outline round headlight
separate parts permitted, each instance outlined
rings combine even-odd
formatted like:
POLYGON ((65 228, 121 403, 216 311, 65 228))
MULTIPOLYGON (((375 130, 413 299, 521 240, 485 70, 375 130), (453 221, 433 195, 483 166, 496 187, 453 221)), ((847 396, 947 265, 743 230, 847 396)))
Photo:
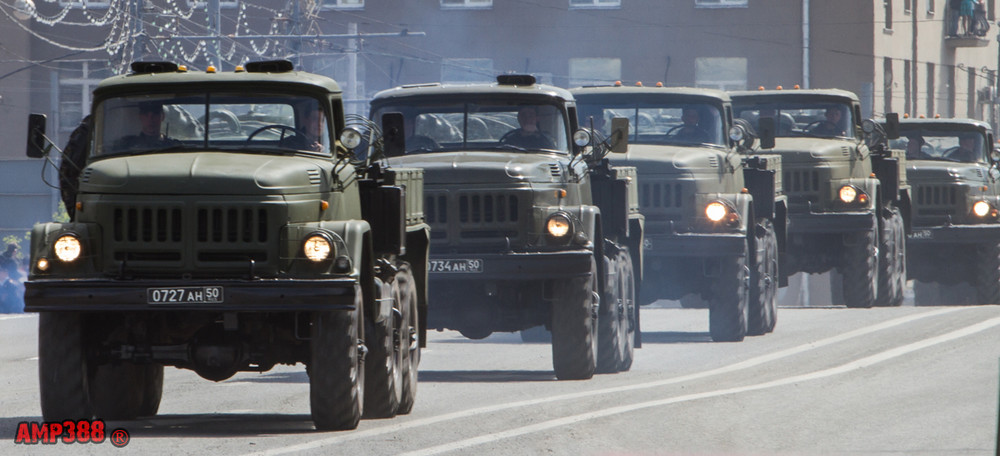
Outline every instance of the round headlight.
POLYGON ((982 201, 978 201, 973 205, 972 209, 974 214, 979 217, 984 217, 989 213, 991 208, 988 202, 982 201))
POLYGON ((341 143, 345 148, 349 149, 353 149, 357 147, 361 144, 362 140, 362 136, 361 132, 356 129, 352 128, 346 128, 342 131, 340 139, 341 143))
POLYGON ((54 243, 54 255, 61 261, 67 263, 75 261, 81 254, 82 250, 82 246, 78 238, 72 235, 63 235, 54 243))
POLYGON ((575 132, 573 136, 574 144, 580 147, 583 147, 589 145, 591 141, 591 135, 587 130, 581 129, 575 132))
POLYGON ((714 222, 718 222, 722 220, 726 215, 728 211, 727 207, 721 202, 716 201, 709 203, 706 207, 705 212, 707 217, 714 222))
POLYGON ((843 203, 849 203, 854 202, 857 196, 858 191, 854 187, 849 185, 845 185, 840 188, 839 193, 839 197, 843 203))
POLYGON ((546 224, 546 230, 549 235, 555 238, 562 238, 566 236, 570 233, 572 226, 571 222, 565 214, 557 213, 549 217, 546 224))
POLYGON ((319 262, 327 260, 331 255, 333 248, 329 239, 322 235, 314 234, 307 238, 303 245, 303 251, 305 256, 310 260, 314 262, 319 262))

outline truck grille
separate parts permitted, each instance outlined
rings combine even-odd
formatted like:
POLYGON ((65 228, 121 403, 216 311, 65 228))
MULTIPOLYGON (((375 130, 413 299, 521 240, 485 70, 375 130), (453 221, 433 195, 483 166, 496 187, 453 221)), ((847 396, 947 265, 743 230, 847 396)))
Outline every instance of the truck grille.
POLYGON ((956 219, 960 209, 958 201, 964 201, 964 196, 960 194, 960 188, 952 185, 915 185, 913 189, 914 210, 913 226, 934 226, 961 221, 956 219))
POLYGON ((118 242, 182 242, 183 223, 182 210, 178 207, 132 207, 130 208, 115 208, 113 214, 113 241, 118 242))
POLYGON ((479 191, 464 191, 453 193, 425 191, 425 211, 427 223, 431 226, 432 239, 442 239, 459 237, 463 239, 490 241, 502 241, 508 238, 513 239, 518 237, 518 223, 522 217, 521 211, 531 206, 521 199, 523 196, 513 192, 479 191))
MULTIPOLYGON (((131 207, 129 208, 115 208, 113 214, 113 241, 118 242, 168 242, 175 243, 183 241, 184 223, 183 211, 178 207, 131 207)), ((267 242, 268 232, 268 217, 265 209, 203 208, 198 208, 197 213, 197 224, 196 237, 198 242, 225 242, 234 243, 267 242)))
POLYGON ((954 206, 957 202, 957 194, 956 187, 952 186, 939 186, 919 185, 915 186, 916 202, 918 206, 954 206))
POLYGON ((783 174, 783 181, 784 189, 790 193, 818 193, 820 189, 819 178, 819 173, 814 170, 786 170, 783 174))
POLYGON ((640 183, 639 203, 641 208, 645 209, 650 208, 678 208, 682 206, 683 198, 683 193, 681 183, 640 183))

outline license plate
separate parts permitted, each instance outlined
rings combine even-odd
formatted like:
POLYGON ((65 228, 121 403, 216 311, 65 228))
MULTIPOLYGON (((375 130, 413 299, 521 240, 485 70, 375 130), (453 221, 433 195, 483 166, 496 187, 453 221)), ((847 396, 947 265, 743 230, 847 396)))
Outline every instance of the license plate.
POLYGON ((930 230, 915 230, 910 234, 908 236, 909 239, 931 239, 933 235, 930 230))
POLYGON ((429 260, 429 268, 431 273, 483 273, 484 260, 480 259, 451 259, 433 260, 429 260))
POLYGON ((192 304, 223 303, 223 287, 219 286, 205 286, 203 287, 177 287, 147 288, 147 302, 150 304, 192 304))

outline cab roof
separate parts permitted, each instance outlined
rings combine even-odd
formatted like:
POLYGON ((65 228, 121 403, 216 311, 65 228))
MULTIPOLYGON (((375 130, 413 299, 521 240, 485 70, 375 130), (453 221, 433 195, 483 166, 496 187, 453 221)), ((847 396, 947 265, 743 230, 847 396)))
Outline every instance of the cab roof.
POLYGON ((899 119, 900 126, 940 126, 969 127, 981 129, 992 133, 991 126, 986 122, 980 120, 968 118, 936 118, 932 119, 922 118, 899 119))
POLYGON ((789 99, 820 99, 827 102, 836 101, 859 103, 859 99, 855 93, 846 90, 838 89, 791 89, 787 90, 762 90, 730 91, 729 94, 735 104, 744 101, 757 101, 763 99, 772 99, 776 100, 789 99))
POLYGON ((373 101, 377 100, 381 101, 414 97, 428 97, 466 95, 509 96, 540 96, 563 99, 565 101, 574 101, 573 95, 566 89, 544 84, 515 85, 495 83, 448 84, 437 83, 415 84, 404 85, 378 92, 373 96, 373 101))
POLYGON ((591 86, 575 88, 570 90, 575 96, 588 95, 622 95, 655 96, 662 95, 681 98, 694 97, 709 99, 714 99, 721 102, 728 103, 731 101, 729 94, 721 90, 706 88, 678 87, 634 86, 622 86, 613 85, 609 86, 591 86))
POLYGON ((96 97, 163 90, 188 89, 201 86, 251 89, 258 92, 261 88, 273 88, 279 91, 282 89, 333 94, 338 94, 342 92, 336 81, 325 76, 299 71, 258 72, 254 71, 237 71, 219 72, 174 70, 176 71, 146 72, 133 72, 108 78, 100 82, 94 91, 96 97))

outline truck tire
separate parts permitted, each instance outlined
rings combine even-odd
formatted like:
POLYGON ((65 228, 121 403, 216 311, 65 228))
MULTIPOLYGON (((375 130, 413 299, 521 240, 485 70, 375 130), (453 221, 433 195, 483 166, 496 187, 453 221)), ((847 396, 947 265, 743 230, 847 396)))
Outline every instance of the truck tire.
POLYGON ((365 345, 368 351, 365 360, 365 385, 364 418, 392 418, 397 412, 402 394, 402 354, 404 350, 398 330, 402 322, 401 294, 397 283, 394 279, 391 285, 384 285, 381 280, 375 279, 376 303, 388 298, 392 298, 392 311, 384 322, 374 322, 374 317, 365 318, 365 345), (389 296, 383 296, 385 289, 388 289, 389 296))
POLYGON ((84 341, 81 315, 76 313, 42 312, 39 319, 39 383, 43 420, 48 422, 68 420, 91 419, 93 414, 89 396, 88 380, 88 363, 84 341))
POLYGON ((976 250, 975 277, 975 286, 977 303, 982 304, 1000 304, 1000 244, 990 243, 981 246, 976 250))
POLYGON ((113 420, 132 420, 141 415, 145 392, 145 373, 144 366, 126 362, 119 362, 99 365, 95 368, 89 384, 91 401, 95 415, 98 419, 113 420))
POLYGON ((312 317, 309 373, 311 415, 317 430, 349 430, 357 427, 363 412, 365 376, 363 349, 364 332, 363 327, 363 301, 360 287, 355 287, 356 296, 354 310, 316 311, 312 317))
POLYGON ((747 334, 753 336, 766 334, 774 330, 776 322, 776 305, 779 274, 777 237, 772 223, 769 219, 763 218, 758 220, 754 231, 755 241, 755 253, 752 258, 753 262, 750 268, 750 286, 747 334))
POLYGON ((139 417, 155 416, 158 412, 158 408, 161 402, 164 376, 164 369, 163 365, 157 364, 148 364, 142 366, 143 374, 145 378, 143 385, 143 399, 139 411, 139 417))
POLYGON ((634 278, 631 271, 631 258, 626 250, 622 250, 608 261, 605 291, 600 302, 598 337, 598 354, 597 373, 612 373, 630 369, 634 348, 635 326, 631 320, 635 313, 635 295, 634 278))
POLYGON ((905 286, 906 275, 905 264, 905 229, 899 209, 893 207, 883 224, 883 230, 879 245, 878 294, 874 306, 886 307, 891 306, 900 306, 903 301, 903 290, 905 286))
POLYGON ((874 303, 878 293, 877 275, 879 262, 876 253, 876 233, 874 229, 867 232, 845 235, 850 241, 844 247, 844 254, 842 263, 838 270, 842 276, 842 287, 845 306, 852 308, 870 308, 874 303))
POLYGON ((598 346, 598 310, 600 297, 598 293, 598 276, 595 259, 591 258, 591 272, 589 277, 568 279, 557 283, 555 294, 552 304, 552 346, 553 364, 556 376, 559 380, 578 380, 591 378, 596 370, 598 346))
POLYGON ((402 381, 401 396, 397 414, 407 414, 411 412, 415 402, 418 382, 418 369, 421 355, 420 340, 418 290, 409 264, 402 264, 396 277, 401 296, 402 323, 400 327, 399 334, 403 342, 402 371, 400 376, 402 381))
POLYGON ((749 302, 749 271, 747 267, 747 248, 744 243, 743 254, 721 259, 720 275, 710 300, 709 317, 710 334, 714 342, 738 342, 743 340, 747 333, 749 302))

